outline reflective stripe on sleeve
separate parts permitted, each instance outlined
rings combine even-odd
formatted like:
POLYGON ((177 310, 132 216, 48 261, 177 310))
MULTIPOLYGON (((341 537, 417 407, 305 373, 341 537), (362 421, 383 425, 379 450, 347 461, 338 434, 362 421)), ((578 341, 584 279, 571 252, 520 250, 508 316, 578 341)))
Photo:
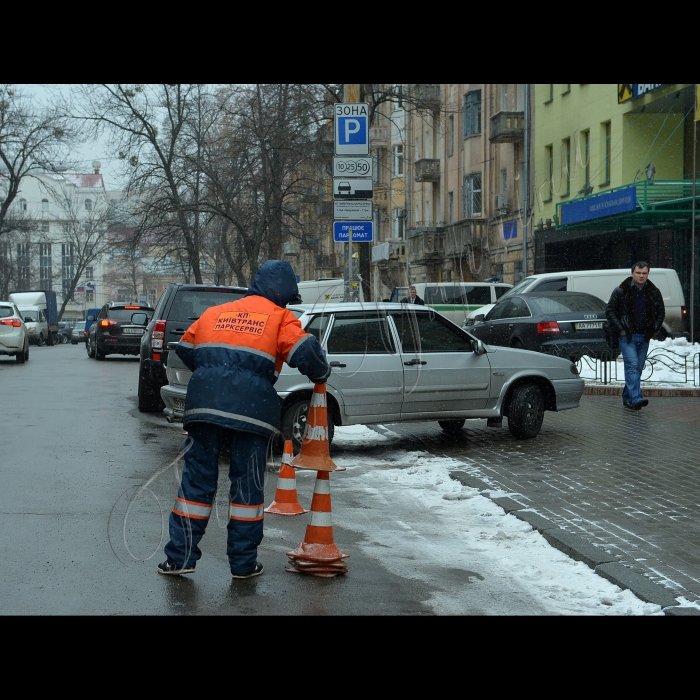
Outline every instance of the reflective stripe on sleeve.
POLYGON ((175 505, 173 508, 173 512, 181 516, 196 519, 209 519, 212 509, 211 505, 186 500, 178 497, 175 505))
POLYGON ((229 518, 233 520, 250 521, 264 520, 264 503, 262 504, 252 506, 239 504, 229 503, 229 518))
POLYGON ((194 347, 193 343, 185 342, 187 341, 180 340, 178 344, 183 347, 187 348, 191 348, 190 349, 194 347))
POLYGON ((197 415, 213 415, 236 420, 262 427, 274 433, 278 432, 276 427, 268 423, 242 415, 209 408, 197 408, 185 411, 183 415, 187 417, 197 415))
POLYGON ((309 338, 313 338, 314 336, 308 333, 306 336, 295 343, 295 344, 289 352, 285 361, 289 364, 291 360, 293 355, 302 343, 306 342, 309 338))

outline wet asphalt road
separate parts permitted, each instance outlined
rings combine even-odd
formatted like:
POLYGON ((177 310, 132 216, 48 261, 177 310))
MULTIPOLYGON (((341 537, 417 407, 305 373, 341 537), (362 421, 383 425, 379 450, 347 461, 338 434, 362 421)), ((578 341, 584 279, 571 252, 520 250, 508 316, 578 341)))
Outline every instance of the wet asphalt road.
MULTIPOLYGON (((382 448, 369 447, 333 452, 357 455, 358 467, 333 476, 334 539, 342 551, 350 554, 348 576, 327 580, 285 573, 286 553, 303 541, 307 517, 265 516, 265 538, 259 552, 266 574, 250 581, 231 581, 225 550, 227 506, 226 467, 222 467, 217 507, 202 544, 204 555, 192 577, 162 577, 155 572, 167 534, 167 518, 174 501, 184 439, 180 426, 169 425, 161 415, 139 413, 136 406, 138 359, 114 355, 103 362, 88 359, 83 346, 65 345, 30 349, 30 361, 22 367, 7 358, 0 358, 0 379, 4 408, 0 501, 0 526, 4 535, 0 547, 0 614, 168 615, 312 614, 365 615, 390 614, 428 615, 447 611, 477 614, 542 614, 548 611, 532 594, 490 569, 457 570, 451 562, 408 562, 408 574, 396 574, 407 566, 390 566, 391 548, 382 543, 382 531, 396 531, 397 513, 391 511, 390 494, 382 509, 374 509, 363 493, 362 449, 373 451, 382 448), (378 534, 369 540, 342 525, 344 518, 372 518, 378 534), (442 596, 450 596, 450 607, 442 610, 429 603, 442 596)), ((418 504, 400 517, 418 528, 421 523, 432 524, 435 515, 418 504)), ((312 472, 298 472, 299 499, 308 506, 313 488, 312 472)), ((278 477, 269 473, 266 485, 266 505, 272 501, 278 477)), ((415 424, 426 435, 441 435, 435 424, 415 424)))

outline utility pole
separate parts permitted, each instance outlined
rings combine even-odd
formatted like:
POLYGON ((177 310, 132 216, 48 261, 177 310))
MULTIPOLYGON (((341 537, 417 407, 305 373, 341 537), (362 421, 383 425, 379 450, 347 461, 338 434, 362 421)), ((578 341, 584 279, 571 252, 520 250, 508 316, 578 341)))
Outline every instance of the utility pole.
POLYGON ((530 164, 529 132, 530 128, 529 110, 530 106, 530 84, 525 84, 524 97, 524 185, 523 208, 523 253, 522 257, 523 265, 523 278, 528 276, 528 257, 527 253, 528 237, 528 210, 529 206, 530 164))

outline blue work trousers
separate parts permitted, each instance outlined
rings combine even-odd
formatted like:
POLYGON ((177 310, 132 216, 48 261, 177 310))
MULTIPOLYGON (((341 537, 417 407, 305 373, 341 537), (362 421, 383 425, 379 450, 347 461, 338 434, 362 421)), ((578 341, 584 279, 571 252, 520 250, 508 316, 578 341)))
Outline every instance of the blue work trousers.
POLYGON ((197 422, 188 425, 188 432, 193 441, 185 456, 181 485, 175 505, 169 519, 170 542, 165 546, 165 553, 169 560, 182 567, 194 567, 202 554, 198 545, 204 534, 212 513, 212 506, 216 493, 219 468, 219 455, 225 440, 230 439, 230 463, 229 472, 230 484, 227 532, 227 552, 232 574, 245 574, 254 568, 257 558, 257 548, 263 538, 264 478, 269 438, 251 433, 231 430, 211 423, 197 422))
POLYGON ((619 337, 619 347, 624 361, 625 386, 622 397, 623 403, 634 405, 643 400, 640 377, 646 360, 649 344, 644 335, 635 333, 631 336, 625 335, 619 337))

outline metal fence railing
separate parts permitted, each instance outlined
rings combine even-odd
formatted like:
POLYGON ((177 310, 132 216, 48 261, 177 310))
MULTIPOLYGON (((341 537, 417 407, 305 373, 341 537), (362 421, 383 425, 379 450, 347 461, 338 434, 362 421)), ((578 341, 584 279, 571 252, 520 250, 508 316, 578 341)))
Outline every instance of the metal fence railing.
MULTIPOLYGON (((700 386, 700 352, 690 356, 674 352, 664 348, 656 348, 648 354, 641 377, 641 381, 654 383, 691 384, 695 387, 700 386)), ((624 366, 621 355, 615 359, 611 356, 595 358, 585 355, 576 363, 582 374, 586 366, 593 371, 595 381, 607 384, 613 382, 624 381, 624 366)))

